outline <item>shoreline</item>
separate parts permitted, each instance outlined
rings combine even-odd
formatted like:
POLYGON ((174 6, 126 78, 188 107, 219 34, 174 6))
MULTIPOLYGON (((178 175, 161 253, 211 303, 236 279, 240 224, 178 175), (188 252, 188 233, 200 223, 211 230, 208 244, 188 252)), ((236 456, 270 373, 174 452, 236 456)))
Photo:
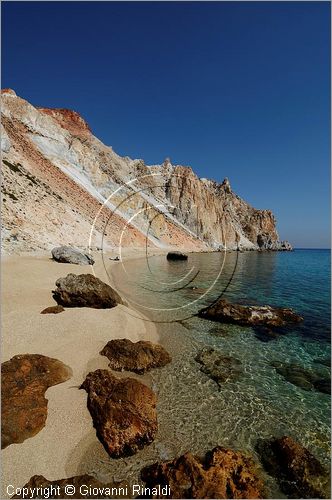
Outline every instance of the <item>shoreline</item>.
MULTIPOLYGON (((204 250, 200 249, 194 250, 187 250, 183 248, 171 247, 160 248, 156 247, 148 247, 148 256, 151 257, 157 255, 165 255, 169 252, 174 251, 179 251, 188 254, 194 254, 199 253, 204 254, 230 252, 250 253, 254 252, 261 253, 286 253, 293 252, 297 250, 331 250, 331 248, 312 248, 292 247, 292 249, 277 249, 255 248, 235 248, 217 249, 209 248, 204 250)), ((4 253, 2 248, 0 253, 1 262, 5 262, 9 259, 16 257, 26 257, 24 258, 34 257, 39 258, 48 256, 52 261, 51 250, 35 250, 22 252, 4 253)), ((142 246, 134 247, 125 247, 121 249, 121 254, 124 259, 129 260, 144 258, 146 254, 146 247, 142 246), (138 258, 136 255, 137 253, 141 255, 138 258)), ((118 247, 114 247, 113 250, 109 250, 104 252, 100 249, 91 251, 90 253, 96 260, 104 255, 109 258, 114 254, 119 255, 118 247)), ((86 247, 72 245, 83 253, 88 253, 86 247)))
MULTIPOLYGON (((48 413, 45 427, 33 437, 26 440, 22 443, 10 445, 2 451, 2 475, 1 498, 10 498, 5 489, 10 483, 15 487, 22 487, 34 475, 42 475, 51 480, 73 476, 82 473, 81 466, 87 450, 92 447, 102 455, 106 453, 96 436, 91 417, 87 407, 87 392, 78 389, 88 372, 98 369, 108 369, 108 359, 98 353, 110 339, 127 338, 133 341, 144 340, 158 342, 159 338, 158 331, 154 324, 148 321, 141 312, 135 310, 135 316, 127 313, 131 310, 124 305, 119 305, 112 309, 68 308, 60 314, 39 314, 44 308, 55 304, 51 292, 57 279, 70 273, 80 274, 91 273, 91 267, 59 263, 55 262, 48 253, 43 255, 7 256, 2 259, 2 362, 6 361, 18 354, 41 354, 61 361, 72 369, 74 375, 67 381, 51 387, 46 391, 45 396, 48 401, 48 413)), ((124 376, 136 377, 146 385, 151 386, 151 378, 149 374, 138 377, 133 372, 124 376)), ((101 259, 96 258, 96 275, 107 282, 103 276, 104 270, 101 265, 101 259)), ((137 257, 137 250, 126 252, 126 260, 137 257)), ((118 263, 109 261, 110 265, 118 263)))
MULTIPOLYGON (((200 325, 156 325, 138 310, 121 305, 112 309, 66 308, 64 313, 53 315, 40 315, 40 311, 54 302, 51 293, 56 279, 69 273, 92 273, 91 267, 57 263, 48 255, 12 256, 3 260, 2 286, 5 292, 3 296, 3 362, 16 354, 37 353, 57 358, 73 369, 73 377, 66 382, 47 389, 45 396, 48 400, 48 414, 45 427, 33 437, 19 444, 12 444, 3 450, 2 498, 9 498, 5 488, 10 484, 20 489, 34 475, 42 475, 50 481, 89 473, 103 483, 131 480, 137 482, 143 466, 162 460, 170 460, 189 451, 200 456, 217 445, 251 454, 260 463, 253 444, 259 438, 269 439, 274 436, 281 422, 289 434, 303 444, 325 463, 328 444, 324 420, 320 421, 318 426, 306 410, 313 400, 325 412, 324 397, 315 392, 301 393, 301 389, 286 383, 275 371, 269 362, 277 360, 283 361, 294 348, 294 336, 281 336, 279 345, 273 342, 264 344, 248 329, 235 325, 223 326, 206 321, 200 325), (88 409, 86 392, 78 389, 88 372, 100 368, 109 370, 107 358, 98 354, 109 339, 125 337, 135 341, 145 339, 161 344, 172 356, 171 364, 142 376, 127 372, 116 372, 116 376, 137 378, 152 388, 157 395, 158 431, 156 439, 137 454, 127 458, 111 459, 96 436, 88 409), (201 371, 196 359, 197 352, 206 347, 219 349, 226 355, 239 359, 247 376, 227 385, 220 391, 213 380, 201 371), (317 428, 322 436, 314 443, 307 432, 306 439, 298 432, 303 414, 308 422, 304 428, 317 428), (270 399, 270 389, 264 392, 267 386, 283 397, 282 404, 270 399), (247 412, 252 406, 252 401, 257 403, 255 413, 247 412), (269 401, 262 415, 261 401, 269 401), (257 398, 257 386, 263 394, 260 402, 257 398), (263 426, 257 424, 257 416, 263 417, 263 426), (296 401, 299 395, 302 399, 301 407, 296 401), (244 428, 239 427, 243 421, 249 422, 244 428), (284 404, 288 411, 284 416, 284 404), (233 431, 240 428, 240 433, 233 431)), ((139 263, 145 256, 145 250, 130 249, 123 254, 123 262, 139 263)), ((297 346, 294 362, 323 356, 324 352, 306 352, 305 346, 297 346)), ((112 286, 113 271, 108 281, 101 257, 97 253, 94 268, 98 277, 112 286)), ((264 476, 274 499, 280 494, 275 481, 264 476)), ((121 261, 104 260, 108 268, 117 269, 121 261)), ((163 250, 153 255, 166 255, 163 250)), ((248 260, 246 256, 239 256, 244 261, 248 260)))

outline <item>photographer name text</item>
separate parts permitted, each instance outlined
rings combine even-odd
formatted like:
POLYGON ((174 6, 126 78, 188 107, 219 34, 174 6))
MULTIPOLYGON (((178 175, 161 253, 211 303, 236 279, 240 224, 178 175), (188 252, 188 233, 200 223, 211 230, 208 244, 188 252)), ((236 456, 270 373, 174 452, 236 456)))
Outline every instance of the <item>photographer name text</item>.
POLYGON ((157 496, 159 498, 170 496, 170 487, 158 485, 158 486, 152 488, 146 487, 141 484, 135 484, 129 487, 127 486, 114 486, 110 487, 105 485, 105 487, 101 486, 97 487, 82 484, 78 486, 68 484, 64 486, 56 485, 51 485, 43 487, 16 487, 12 485, 7 485, 7 494, 11 496, 15 495, 22 499, 43 498, 47 499, 52 498, 62 498, 66 495, 75 498, 75 495, 80 495, 80 497, 92 498, 127 498, 130 496, 135 497, 139 495, 145 498, 153 497, 157 496))

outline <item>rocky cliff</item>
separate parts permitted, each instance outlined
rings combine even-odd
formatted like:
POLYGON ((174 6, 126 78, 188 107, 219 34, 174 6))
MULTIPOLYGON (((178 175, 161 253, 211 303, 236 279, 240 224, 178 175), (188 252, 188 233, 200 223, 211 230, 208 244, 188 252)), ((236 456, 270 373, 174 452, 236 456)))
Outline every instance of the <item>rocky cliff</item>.
POLYGON ((2 92, 2 114, 1 137, 2 161, 2 184, 3 250, 7 253, 49 249, 61 243, 81 247, 102 248, 109 249, 118 246, 137 246, 174 247, 190 250, 205 250, 222 248, 263 249, 288 249, 288 243, 280 243, 273 214, 267 210, 255 210, 233 192, 227 179, 221 184, 210 180, 198 178, 190 167, 174 166, 167 160, 161 165, 146 166, 143 160, 135 160, 117 155, 111 147, 105 145, 94 136, 85 120, 76 112, 65 109, 36 108, 9 89, 2 92))

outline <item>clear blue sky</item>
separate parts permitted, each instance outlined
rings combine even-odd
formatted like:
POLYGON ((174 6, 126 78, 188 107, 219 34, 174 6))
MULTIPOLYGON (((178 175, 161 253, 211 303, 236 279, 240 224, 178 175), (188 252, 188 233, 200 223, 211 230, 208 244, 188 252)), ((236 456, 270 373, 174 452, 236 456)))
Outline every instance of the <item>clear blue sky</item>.
POLYGON ((221 180, 228 175, 234 191, 256 207, 272 209, 277 218, 280 236, 299 247, 328 247, 330 242, 329 230, 330 166, 330 4, 326 2, 189 2, 179 3, 47 2, 2 2, 3 39, 2 68, 2 87, 10 87, 35 105, 76 109, 84 116, 97 136, 121 155, 144 159, 147 164, 161 163, 168 156, 174 164, 191 165, 199 176, 221 180))

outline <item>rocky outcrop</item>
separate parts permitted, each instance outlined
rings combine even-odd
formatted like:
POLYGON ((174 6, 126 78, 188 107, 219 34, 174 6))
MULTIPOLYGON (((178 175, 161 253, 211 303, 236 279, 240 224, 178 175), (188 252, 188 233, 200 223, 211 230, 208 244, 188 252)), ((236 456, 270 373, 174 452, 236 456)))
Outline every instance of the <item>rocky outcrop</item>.
POLYGON ((218 350, 211 348, 204 348, 199 352, 195 358, 196 361, 201 364, 201 371, 214 380, 219 386, 228 381, 236 380, 242 375, 241 365, 241 361, 233 357, 225 356, 218 350))
POLYGON ((88 124, 82 117, 80 114, 72 110, 61 108, 52 109, 39 107, 40 108, 36 108, 43 113, 48 115, 55 119, 61 127, 68 131, 74 135, 85 136, 91 134, 91 130, 88 124))
POLYGON ((114 458, 135 454, 140 449, 154 440, 157 430, 156 396, 150 388, 133 378, 116 378, 109 370, 97 370, 89 373, 81 386, 88 394, 88 408, 92 417, 97 436, 110 456, 114 458))
POLYGON ((165 180, 165 188, 160 194, 162 200, 176 207, 173 213, 178 220, 214 249, 248 250, 269 249, 277 250, 281 245, 276 228, 276 222, 271 210, 257 210, 252 207, 233 192, 230 182, 227 178, 220 184, 214 181, 203 178, 199 179, 190 167, 177 166, 167 165, 150 167, 153 173, 165 180), (262 237, 267 243, 259 248, 258 241, 262 237))
POLYGON ((41 311, 41 314, 57 314, 65 311, 65 310, 62 305, 58 305, 56 306, 52 306, 48 307, 41 311))
POLYGON ((167 260, 174 261, 183 260, 187 260, 189 256, 181 252, 175 251, 171 251, 173 252, 168 252, 167 256, 167 260))
POLYGON ((293 250, 292 246, 288 241, 284 241, 274 240, 271 236, 271 235, 267 233, 262 233, 264 234, 258 234, 257 239, 257 244, 259 248, 259 250, 282 251, 291 251, 293 250))
POLYGON ((291 498, 330 498, 330 477, 328 472, 314 456, 303 446, 288 436, 281 437, 283 438, 268 440, 260 440, 257 444, 257 450, 261 458, 262 462, 268 473, 276 478, 282 491, 291 498))
POLYGON ((171 357, 167 351, 160 345, 147 341, 132 342, 128 339, 116 339, 108 342, 100 353, 108 358, 110 362, 109 367, 117 371, 131 371, 140 374, 142 374, 154 368, 162 367, 171 362, 171 357))
POLYGON ((77 249, 66 246, 61 246, 52 249, 52 256, 55 261, 62 263, 66 263, 82 265, 93 265, 94 261, 92 257, 88 254, 84 254, 77 249))
POLYGON ((3 88, 5 89, 1 89, 1 94, 8 94, 16 97, 17 96, 16 92, 12 89, 8 88, 3 88))
POLYGON ((288 241, 284 240, 280 242, 280 244, 276 250, 285 251, 293 251, 293 247, 292 246, 288 241))
POLYGON ((307 391, 316 390, 323 393, 331 394, 331 381, 330 377, 324 377, 321 373, 306 369, 294 363, 273 362, 272 365, 276 370, 278 374, 282 375, 287 381, 307 391))
MULTIPOLYGON (((185 499, 200 499, 204 498, 219 499, 234 498, 243 499, 266 498, 264 484, 259 475, 257 467, 251 457, 225 448, 216 447, 201 460, 190 453, 184 455, 172 461, 157 463, 142 470, 141 476, 147 487, 152 488, 166 485, 170 487, 170 495, 166 498, 185 499)), ((157 495, 151 498, 159 498, 157 495)))
POLYGON ((230 194, 232 192, 230 184, 229 179, 226 177, 221 184, 221 188, 223 188, 223 189, 226 194, 230 194))
POLYGON ((219 299, 218 301, 207 308, 200 311, 199 316, 203 318, 226 323, 231 323, 246 326, 259 326, 278 327, 300 322, 304 319, 289 308, 279 308, 268 306, 247 306, 231 303, 224 299, 219 299))
POLYGON ((128 486, 125 482, 119 483, 102 483, 90 475, 84 474, 85 475, 74 476, 69 478, 53 480, 49 480, 42 476, 38 475, 33 476, 21 489, 21 493, 12 496, 12 498, 19 499, 26 499, 28 493, 28 498, 67 499, 103 499, 124 498, 128 497, 127 491, 128 486))
POLYGON ((146 166, 144 161, 120 156, 93 136, 86 121, 76 112, 65 109, 36 108, 9 89, 2 93, 2 122, 1 145, 3 154, 2 177, 2 204, 3 244, 4 250, 9 253, 33 250, 49 250, 60 242, 68 246, 85 247, 92 234, 91 248, 113 249, 119 245, 141 247, 146 246, 175 249, 187 251, 215 249, 286 249, 287 245, 280 243, 273 214, 268 210, 256 210, 234 193, 227 178, 221 184, 197 176, 190 167, 174 165, 168 160, 161 165, 146 166), (129 222, 133 214, 137 214, 133 222, 129 222))
POLYGON ((52 292, 54 300, 61 306, 70 307, 88 307, 100 309, 115 307, 118 304, 123 304, 122 300, 118 293, 105 283, 98 278, 90 274, 83 274, 79 275, 69 274, 66 277, 58 279, 55 284, 57 288, 52 292))
POLYGON ((71 369, 58 360, 37 354, 26 354, 15 356, 1 365, 1 415, 2 437, 1 446, 4 448, 13 443, 22 443, 25 439, 35 436, 45 425, 47 414, 47 405, 48 401, 45 397, 45 391, 50 387, 65 381, 71 377, 72 373, 71 369))

